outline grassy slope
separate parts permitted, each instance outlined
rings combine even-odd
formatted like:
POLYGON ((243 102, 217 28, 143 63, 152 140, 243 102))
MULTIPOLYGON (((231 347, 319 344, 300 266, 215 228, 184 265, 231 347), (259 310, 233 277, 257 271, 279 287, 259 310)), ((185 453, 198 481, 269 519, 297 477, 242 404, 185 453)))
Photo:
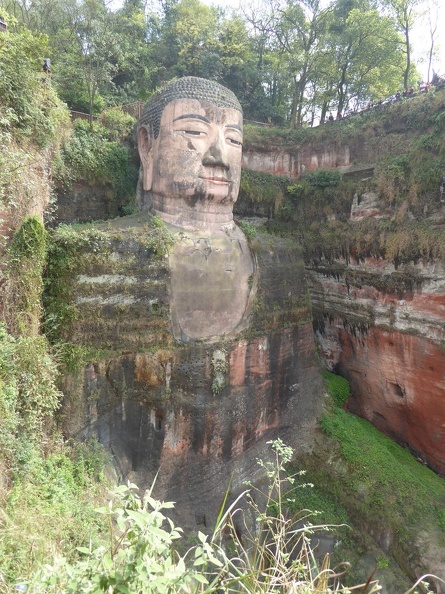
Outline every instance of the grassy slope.
POLYGON ((307 469, 306 479, 316 486, 312 489, 299 490, 295 506, 322 511, 320 518, 321 522, 346 523, 353 527, 352 531, 341 529, 338 535, 345 546, 336 554, 360 566, 364 552, 375 549, 375 544, 369 537, 371 531, 385 550, 375 551, 374 556, 380 570, 377 576, 384 580, 384 567, 396 575, 396 568, 391 566, 390 555, 394 556, 405 571, 414 573, 414 568, 424 571, 437 571, 444 559, 433 555, 433 544, 444 552, 445 538, 445 481, 415 459, 410 453, 376 430, 370 423, 351 414, 342 408, 342 403, 348 398, 349 387, 345 379, 324 371, 325 380, 330 396, 327 401, 325 413, 320 422, 321 429, 313 453, 300 456, 295 467, 307 469), (430 547, 420 549, 417 543, 419 534, 428 532, 430 547))

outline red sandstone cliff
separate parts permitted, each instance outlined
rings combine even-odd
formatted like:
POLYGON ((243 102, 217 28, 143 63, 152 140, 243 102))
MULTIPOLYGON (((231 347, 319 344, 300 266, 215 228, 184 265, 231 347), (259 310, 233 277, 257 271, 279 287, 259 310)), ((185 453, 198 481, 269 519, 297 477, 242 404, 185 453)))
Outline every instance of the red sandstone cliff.
MULTIPOLYGON (((326 266, 324 271, 311 271, 311 283, 315 317, 318 323, 317 337, 321 352, 328 366, 348 379, 351 385, 351 398, 348 409, 372 422, 375 426, 403 445, 409 446, 418 457, 440 473, 445 473, 445 355, 443 349, 445 310, 445 272, 443 266, 423 266, 409 267, 411 275, 416 270, 420 286, 414 290, 401 293, 382 292, 369 285, 354 286, 346 283, 346 273, 335 278, 326 266)), ((382 261, 369 260, 358 268, 368 274, 368 280, 403 275, 403 270, 396 271, 382 261)))
POLYGON ((445 474, 445 267, 440 237, 445 225, 445 204, 440 202, 439 187, 443 165, 443 129, 437 126, 438 114, 443 113, 445 96, 442 90, 433 96, 391 106, 368 124, 366 131, 347 131, 343 122, 295 135, 294 143, 282 134, 282 141, 261 146, 256 136, 245 149, 244 167, 277 175, 298 176, 307 171, 322 168, 351 173, 341 191, 336 188, 313 188, 313 195, 301 191, 288 199, 286 214, 275 226, 300 237, 305 249, 316 333, 321 353, 328 367, 347 378, 351 385, 350 411, 364 417, 401 444, 410 448, 416 456, 441 474, 445 474), (425 241, 421 250, 409 236, 414 232, 425 241), (398 242, 396 250, 384 241, 393 233, 389 241, 398 242), (365 234, 374 234, 371 242, 365 234), (404 250, 402 259, 396 254, 404 250))

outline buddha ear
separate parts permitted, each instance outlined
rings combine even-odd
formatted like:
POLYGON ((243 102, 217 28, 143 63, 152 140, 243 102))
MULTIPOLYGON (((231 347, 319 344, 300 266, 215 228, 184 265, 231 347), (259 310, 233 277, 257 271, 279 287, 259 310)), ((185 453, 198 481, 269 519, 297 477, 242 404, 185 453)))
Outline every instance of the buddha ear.
POLYGON ((148 130, 145 126, 141 126, 138 131, 138 149, 143 171, 143 188, 147 191, 151 189, 153 180, 153 140, 148 130))

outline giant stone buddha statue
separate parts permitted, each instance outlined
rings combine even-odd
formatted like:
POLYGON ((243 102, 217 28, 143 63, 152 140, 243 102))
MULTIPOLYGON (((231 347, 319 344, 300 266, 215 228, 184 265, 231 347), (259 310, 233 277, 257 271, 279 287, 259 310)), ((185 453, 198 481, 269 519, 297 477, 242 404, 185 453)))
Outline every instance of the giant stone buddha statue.
POLYGON ((233 221, 233 206, 238 196, 241 172, 243 121, 241 106, 231 91, 215 82, 194 77, 185 77, 170 83, 148 103, 138 124, 138 144, 142 167, 143 190, 142 207, 161 217, 173 230, 181 231, 170 256, 172 296, 171 307, 173 333, 177 339, 184 341, 195 339, 214 341, 219 337, 231 337, 245 327, 251 301, 252 278, 254 267, 245 237, 233 221))
POLYGON ((322 402, 303 259, 296 243, 259 232, 248 241, 232 217, 240 183, 243 132, 241 106, 232 92, 216 83, 190 76, 170 83, 149 101, 137 126, 138 145, 142 164, 139 212, 135 217, 150 222, 138 227, 130 216, 104 224, 110 235, 104 254, 94 260, 88 252, 78 259, 78 269, 68 273, 76 279, 72 292, 78 315, 69 330, 78 342, 100 348, 106 343, 112 353, 88 365, 82 377, 66 377, 65 432, 70 435, 97 437, 112 454, 119 477, 147 488, 156 475, 156 495, 177 502, 177 511, 188 526, 211 526, 228 484, 235 493, 243 489, 244 480, 261 480, 264 472, 255 460, 270 457, 269 441, 279 437, 294 448, 305 447, 322 402), (168 256, 153 253, 142 238, 152 232, 153 215, 161 217, 175 238, 168 256))

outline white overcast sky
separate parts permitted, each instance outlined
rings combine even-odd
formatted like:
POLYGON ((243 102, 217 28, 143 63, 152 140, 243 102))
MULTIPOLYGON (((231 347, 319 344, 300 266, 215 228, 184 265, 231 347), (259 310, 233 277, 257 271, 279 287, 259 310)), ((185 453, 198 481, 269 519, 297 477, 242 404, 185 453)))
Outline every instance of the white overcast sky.
MULTIPOLYGON (((413 58, 417 65, 422 77, 426 80, 427 74, 427 64, 420 62, 428 51, 431 39, 427 19, 419 20, 419 22, 412 34, 413 58)), ((441 45, 437 49, 438 56, 433 61, 433 69, 443 76, 445 75, 445 39, 443 35, 443 23, 445 20, 445 8, 443 0, 438 0, 438 32, 436 35, 436 46, 441 45), (442 39, 444 42, 440 43, 442 39)), ((216 5, 237 8, 244 5, 251 5, 251 0, 200 0, 207 5, 216 5)), ((109 6, 115 9, 119 8, 122 4, 124 0, 110 0, 109 6)))

